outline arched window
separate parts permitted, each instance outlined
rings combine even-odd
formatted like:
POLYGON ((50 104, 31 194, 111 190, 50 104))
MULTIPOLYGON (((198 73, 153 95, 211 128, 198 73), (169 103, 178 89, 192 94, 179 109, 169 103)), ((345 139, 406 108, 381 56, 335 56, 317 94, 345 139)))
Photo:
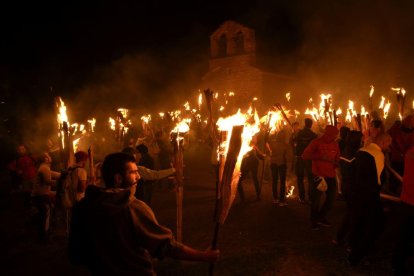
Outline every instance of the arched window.
POLYGON ((218 44, 218 56, 221 57, 227 56, 227 38, 225 34, 223 34, 219 37, 218 44))
POLYGON ((235 46, 235 54, 245 53, 244 52, 244 36, 242 32, 237 32, 234 38, 235 46))

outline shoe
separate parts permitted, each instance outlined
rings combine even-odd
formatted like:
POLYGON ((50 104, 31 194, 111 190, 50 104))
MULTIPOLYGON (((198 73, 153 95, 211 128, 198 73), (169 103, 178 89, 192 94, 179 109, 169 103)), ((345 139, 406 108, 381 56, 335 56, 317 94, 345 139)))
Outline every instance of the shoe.
POLYGON ((281 207, 289 205, 284 201, 280 202, 279 205, 281 207))
POLYGON ((324 227, 331 227, 332 226, 325 218, 324 220, 320 220, 317 224, 318 224, 324 227))
POLYGON ((275 204, 279 204, 280 201, 276 199, 273 199, 272 203, 275 204))
POLYGON ((320 228, 318 224, 316 223, 312 223, 311 228, 311 230, 316 230, 314 231, 319 230, 320 230, 320 228))

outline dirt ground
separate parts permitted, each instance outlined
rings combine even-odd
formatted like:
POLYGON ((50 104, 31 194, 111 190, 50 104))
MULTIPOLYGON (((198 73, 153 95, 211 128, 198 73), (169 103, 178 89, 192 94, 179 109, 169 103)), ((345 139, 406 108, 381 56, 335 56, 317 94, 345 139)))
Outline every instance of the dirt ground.
MULTIPOLYGON (((346 248, 335 246, 331 243, 345 208, 344 201, 337 200, 329 218, 334 227, 311 231, 309 223, 309 206, 298 202, 296 197, 288 199, 288 206, 278 207, 271 203, 271 184, 267 180, 263 185, 262 200, 256 202, 252 183, 249 179, 244 185, 247 203, 242 204, 236 199, 225 224, 221 226, 218 244, 222 256, 215 266, 215 275, 391 275, 390 263, 393 245, 395 218, 393 205, 389 209, 387 226, 382 237, 367 264, 352 268, 346 263, 346 248)), ((3 275, 90 275, 85 268, 70 265, 67 257, 65 232, 62 221, 57 221, 52 225, 51 238, 47 244, 43 244, 38 241, 28 218, 28 212, 22 206, 22 199, 20 193, 13 193, 4 199, 0 213, 1 224, 0 233, 0 247, 6 250, 6 257, 1 259, 6 262, 2 265, 3 275)), ((183 216, 183 242, 198 249, 208 248, 211 243, 214 228, 213 217, 215 186, 214 173, 210 170, 208 148, 202 146, 185 151, 184 211, 183 216)), ((166 187, 158 186, 154 194, 153 209, 160 223, 165 225, 176 231, 175 220, 176 215, 175 194, 166 187)), ((155 262, 158 275, 207 275, 209 266, 205 263, 194 263, 167 259, 155 262)), ((2 183, 3 187, 8 183, 2 183)))

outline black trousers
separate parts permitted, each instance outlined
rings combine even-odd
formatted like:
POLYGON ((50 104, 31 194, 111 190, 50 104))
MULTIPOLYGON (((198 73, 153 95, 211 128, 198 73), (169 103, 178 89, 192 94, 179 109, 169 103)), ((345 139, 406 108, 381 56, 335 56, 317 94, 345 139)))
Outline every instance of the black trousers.
POLYGON ((402 203, 400 207, 400 217, 399 234, 397 238, 396 246, 393 258, 393 268, 395 271, 396 275, 404 275, 405 271, 406 262, 410 254, 411 248, 414 241, 414 206, 406 203, 402 203))
POLYGON ((382 231, 384 222, 384 216, 381 202, 380 202, 379 196, 375 199, 363 198, 357 201, 351 201, 351 223, 349 239, 351 248, 351 252, 349 256, 349 260, 352 265, 356 265, 366 256, 367 256, 370 250, 382 231))
POLYGON ((313 182, 312 165, 312 161, 310 160, 303 160, 301 156, 296 156, 295 172, 297 177, 297 182, 299 197, 302 201, 306 199, 305 193, 304 178, 306 175, 308 182, 308 197, 310 201, 311 195, 310 197, 311 189, 311 185, 313 182))
POLYGON ((238 192, 241 200, 245 200, 244 190, 242 184, 249 174, 250 172, 254 183, 254 185, 257 199, 258 198, 260 197, 260 187, 259 183, 258 176, 257 177, 258 171, 259 161, 254 157, 247 157, 249 158, 244 158, 241 165, 241 174, 238 185, 238 192))
POLYGON ((329 188, 325 191, 326 195, 326 199, 320 208, 320 203, 322 192, 317 189, 318 184, 313 181, 310 188, 311 196, 310 201, 311 199, 311 212, 310 216, 311 220, 311 223, 316 223, 321 220, 325 220, 327 214, 332 208, 335 200, 337 189, 336 178, 324 177, 325 180, 329 188))
POLYGON ((273 198, 277 200, 283 201, 285 200, 286 192, 286 182, 287 166, 286 164, 280 165, 276 165, 278 164, 271 163, 270 168, 271 166, 272 178, 272 192, 273 198), (280 192, 278 195, 278 184, 280 178, 280 192))

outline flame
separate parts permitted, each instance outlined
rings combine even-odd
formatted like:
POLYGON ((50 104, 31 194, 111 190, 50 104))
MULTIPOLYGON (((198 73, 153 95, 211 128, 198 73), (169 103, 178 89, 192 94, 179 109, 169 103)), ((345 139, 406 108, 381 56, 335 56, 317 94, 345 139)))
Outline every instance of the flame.
POLYGON ((112 118, 110 116, 108 121, 111 129, 115 131, 116 122, 114 122, 116 121, 112 118))
POLYGON ((230 97, 234 96, 236 94, 234 92, 230 91, 229 94, 230 97))
POLYGON ((363 105, 361 105, 361 116, 365 116, 369 114, 368 113, 363 105))
POLYGON ((397 91, 397 94, 401 94, 404 98, 406 93, 406 92, 404 88, 397 88, 391 87, 391 90, 396 91, 397 91))
POLYGON ((307 108, 305 112, 306 115, 311 115, 313 119, 313 120, 318 122, 320 118, 318 111, 314 106, 312 109, 307 108))
POLYGON ((217 91, 214 95, 214 98, 217 99, 218 99, 219 95, 219 93, 217 91))
POLYGON ((352 121, 352 117, 349 109, 347 109, 347 113, 345 118, 346 122, 350 122, 349 123, 352 121))
POLYGON ((184 118, 183 120, 186 124, 190 125, 192 120, 191 118, 184 118))
POLYGON ((73 128, 73 133, 76 133, 78 130, 79 124, 77 123, 73 123, 72 125, 71 123, 71 128, 73 128))
POLYGON ((293 185, 289 187, 291 188, 290 189, 287 194, 286 197, 289 198, 293 196, 293 192, 295 188, 293 185))
POLYGON ((76 138, 78 139, 73 140, 73 150, 75 154, 77 151, 78 151, 80 138, 76 138))
POLYGON ((280 111, 269 111, 268 114, 259 119, 262 124, 266 124, 269 123, 269 130, 271 134, 275 133, 277 131, 281 130, 282 127, 283 129, 283 125, 284 119, 283 121, 283 116, 280 111), (269 120, 270 118, 270 122, 269 120))
POLYGON ((370 89, 371 87, 369 96, 371 99, 374 93, 374 86, 372 85, 371 84, 370 89))
POLYGON ((85 125, 84 124, 80 124, 79 131, 83 133, 85 132, 85 125))
POLYGON ((203 98, 202 93, 199 93, 198 100, 198 106, 199 108, 197 109, 201 110, 202 100, 203 98))
POLYGON ((149 123, 151 120, 151 114, 146 114, 148 115, 143 115, 141 118, 141 119, 145 124, 149 124, 149 123))
POLYGON ((186 108, 184 109, 188 111, 191 110, 190 106, 188 101, 183 105, 183 106, 186 108))
POLYGON ((127 118, 129 111, 128 109, 124 108, 118 108, 118 110, 116 110, 122 114, 123 118, 127 118))
POLYGON ((176 124, 175 128, 170 132, 172 133, 187 133, 189 131, 189 127, 188 123, 183 120, 183 121, 180 122, 176 124))
POLYGON ((255 97, 254 96, 253 101, 257 101, 258 99, 259 98, 255 97))
POLYGON ((223 111, 225 109, 224 106, 220 106, 220 107, 219 111, 223 111))
POLYGON ((381 96, 381 102, 379 108, 380 109, 384 109, 385 101, 385 97, 381 96))
POLYGON ((94 118, 90 119, 92 120, 88 120, 89 125, 90 123, 91 128, 91 132, 94 132, 94 130, 96 123, 96 119, 94 118))
POLYGON ((159 112, 159 117, 160 115, 161 119, 164 119, 165 113, 163 112, 159 112))
POLYGON ((60 102, 59 109, 58 119, 57 117, 57 119, 60 126, 61 124, 62 126, 63 122, 67 122, 68 126, 69 124, 69 122, 67 114, 67 109, 64 102, 63 101, 59 96, 58 98, 60 102))
POLYGON ((336 112, 336 115, 341 115, 342 113, 342 109, 339 107, 336 112))
POLYGON ((389 101, 385 104, 383 111, 384 113, 384 118, 385 120, 388 116, 389 111, 391 104, 389 101))
POLYGON ((402 116, 400 111, 398 115, 400 120, 401 122, 402 120, 402 116))
POLYGON ((252 149, 251 145, 250 145, 254 135, 260 131, 260 120, 256 110, 255 115, 242 114, 239 109, 237 113, 231 116, 224 118, 220 118, 217 122, 218 129, 221 131, 226 131, 228 132, 226 141, 223 141, 220 147, 222 149, 219 154, 227 155, 230 140, 233 126, 244 125, 242 136, 242 144, 240 152, 237 161, 235 171, 240 171, 240 167, 242 158, 248 151, 252 149), (251 120, 253 117, 253 121, 251 120))
POLYGON ((285 94, 285 96, 288 102, 290 102, 291 94, 290 92, 289 92, 285 94))

